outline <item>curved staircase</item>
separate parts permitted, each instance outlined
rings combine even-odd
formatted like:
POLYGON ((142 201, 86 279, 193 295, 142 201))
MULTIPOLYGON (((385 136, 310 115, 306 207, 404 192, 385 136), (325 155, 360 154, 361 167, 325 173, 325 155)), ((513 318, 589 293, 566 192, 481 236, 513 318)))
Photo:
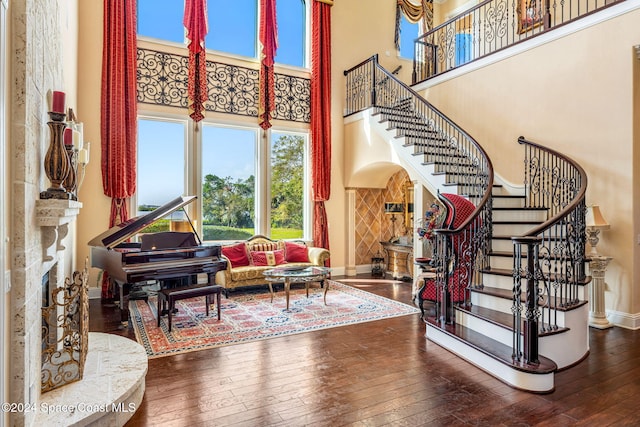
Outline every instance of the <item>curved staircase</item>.
POLYGON ((436 230, 436 280, 441 297, 425 317, 426 337, 514 387, 533 392, 549 392, 554 390, 554 372, 574 365, 589 354, 587 286, 590 278, 584 275, 584 252, 585 240, 584 225, 586 177, 581 167, 560 154, 520 138, 519 142, 525 149, 525 185, 516 192, 495 178, 491 162, 482 148, 474 139, 415 92, 381 67, 375 56, 347 71, 347 116, 356 113, 365 116, 363 123, 390 145, 404 167, 411 170, 431 193, 454 193, 465 197, 475 204, 477 210, 456 230, 436 230), (447 298, 450 264, 463 262, 452 245, 454 234, 473 250, 473 260, 463 267, 472 279, 464 303, 449 303, 447 298))

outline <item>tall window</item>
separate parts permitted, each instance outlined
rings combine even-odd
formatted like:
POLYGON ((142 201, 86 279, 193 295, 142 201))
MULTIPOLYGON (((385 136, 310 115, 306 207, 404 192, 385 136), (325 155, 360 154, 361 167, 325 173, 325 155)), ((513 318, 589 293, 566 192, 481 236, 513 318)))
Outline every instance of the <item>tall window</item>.
POLYGON ((400 32, 400 57, 409 59, 413 59, 414 53, 414 41, 418 38, 420 29, 419 23, 414 24, 409 22, 403 14, 401 15, 400 32))
MULTIPOLYGON (((205 47, 212 50, 255 59, 260 59, 258 35, 259 0, 207 0, 208 22, 208 33, 205 39, 205 47)), ((277 0, 276 8, 279 44, 275 59, 276 63, 301 67, 307 66, 308 14, 308 0, 277 0)), ((184 11, 184 2, 179 0, 163 1, 160 8, 157 0, 137 0, 138 20, 138 35, 178 43, 184 43, 184 28, 182 22, 184 11)))
POLYGON ((256 152, 257 130, 204 125, 202 131, 202 204, 203 240, 227 240, 248 238, 254 234, 256 213, 256 152))
MULTIPOLYGON (((185 173, 186 165, 185 161, 186 121, 174 121, 147 119, 138 119, 138 165, 136 199, 137 203, 137 215, 142 215, 166 203, 175 198, 186 194, 185 189, 185 173)), ((148 232, 168 231, 170 227, 170 217, 157 222, 152 229, 144 230, 148 232)))
POLYGON ((305 164, 307 164, 305 152, 307 138, 307 134, 272 132, 271 157, 271 184, 270 188, 271 208, 271 236, 278 238, 303 238, 305 200, 306 196, 303 190, 309 186, 304 185, 305 177, 305 164))

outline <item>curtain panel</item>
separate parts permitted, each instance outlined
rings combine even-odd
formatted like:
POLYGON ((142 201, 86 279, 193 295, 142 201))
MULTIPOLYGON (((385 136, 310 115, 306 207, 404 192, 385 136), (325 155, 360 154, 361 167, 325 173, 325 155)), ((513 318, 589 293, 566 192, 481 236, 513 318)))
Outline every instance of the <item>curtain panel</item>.
POLYGON ((409 0, 396 0, 396 20, 394 41, 395 43, 396 49, 400 50, 400 27, 401 15, 403 14, 409 22, 414 23, 422 22, 421 27, 422 34, 425 34, 433 28, 433 0, 414 0, 419 2, 419 4, 415 4, 409 0))
MULTIPOLYGON (((101 167, 104 194, 112 199, 109 228, 129 219, 126 200, 134 194, 136 189, 136 148, 137 126, 136 63, 136 2, 132 0, 112 0, 104 2, 104 21, 101 104, 101 167)), ((106 272, 102 284, 102 298, 107 299, 114 298, 106 272)))
POLYGON ((206 64, 205 37, 208 31, 207 18, 207 11, 206 0, 186 0, 183 21, 186 33, 185 37, 189 52, 188 77, 188 99, 189 115, 196 123, 203 119, 205 110, 204 103, 208 98, 206 64))
POLYGON ((274 59, 278 45, 277 37, 276 5, 275 0, 260 0, 260 14, 259 37, 262 48, 261 57, 261 64, 259 80, 259 109, 258 116, 259 124, 263 129, 267 129, 271 127, 272 113, 275 105, 274 84, 274 59))
POLYGON ((324 202, 330 198, 331 170, 331 3, 325 0, 314 0, 312 7, 311 96, 311 145, 312 175, 314 206, 314 214, 313 237, 315 245, 329 250, 329 242, 326 211, 324 202))

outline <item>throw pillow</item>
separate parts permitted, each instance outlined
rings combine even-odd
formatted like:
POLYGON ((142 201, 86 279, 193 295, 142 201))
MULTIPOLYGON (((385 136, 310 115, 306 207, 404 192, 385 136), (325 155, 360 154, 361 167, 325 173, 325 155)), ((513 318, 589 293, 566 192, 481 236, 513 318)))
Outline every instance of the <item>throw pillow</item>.
POLYGON ((247 254, 246 247, 245 243, 241 242, 233 245, 227 246, 223 246, 221 250, 223 255, 228 258, 230 263, 231 263, 231 267, 249 266, 250 262, 247 254))
POLYGON ((310 260, 308 254, 308 248, 303 244, 292 242, 285 242, 285 250, 286 258, 285 256, 287 262, 303 262, 307 263, 311 261, 310 260))
POLYGON ((273 266, 282 264, 286 263, 283 250, 276 250, 272 251, 251 251, 251 258, 254 266, 273 266))

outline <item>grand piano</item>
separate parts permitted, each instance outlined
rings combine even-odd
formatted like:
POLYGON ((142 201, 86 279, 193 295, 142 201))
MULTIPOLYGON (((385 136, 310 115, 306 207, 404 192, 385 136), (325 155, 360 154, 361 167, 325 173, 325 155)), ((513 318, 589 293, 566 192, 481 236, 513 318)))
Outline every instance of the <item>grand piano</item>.
POLYGON ((91 266, 104 270, 117 286, 122 322, 128 321, 128 308, 129 292, 134 284, 153 280, 163 284, 174 279, 188 279, 198 274, 207 274, 209 282, 213 284, 216 272, 226 269, 226 262, 221 257, 221 245, 203 245, 187 215, 192 232, 176 231, 142 234, 140 242, 126 242, 146 227, 182 208, 196 199, 196 196, 181 196, 146 214, 129 220, 115 226, 92 239, 88 244, 91 248, 91 266))

